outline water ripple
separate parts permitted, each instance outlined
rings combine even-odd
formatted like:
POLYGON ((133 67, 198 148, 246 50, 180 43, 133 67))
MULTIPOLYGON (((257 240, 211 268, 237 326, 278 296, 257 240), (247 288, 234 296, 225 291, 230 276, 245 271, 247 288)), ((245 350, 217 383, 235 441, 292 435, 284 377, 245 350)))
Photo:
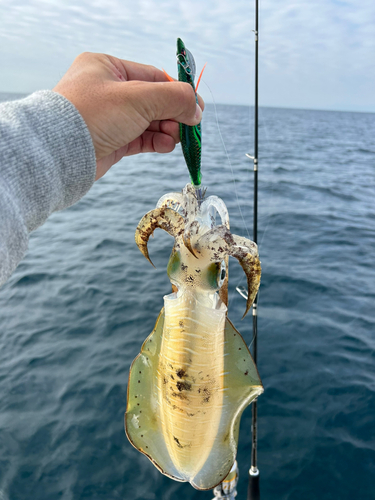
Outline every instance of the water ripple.
MULTIPOLYGON (((180 190, 188 179, 179 149, 168 155, 147 155, 121 160, 76 206, 53 215, 45 225, 32 234, 28 254, 6 286, 0 290, 0 379, 3 391, 0 401, 0 500, 51 499, 184 499, 213 498, 211 493, 201 493, 165 477, 126 441, 123 424, 129 366, 152 329, 170 286, 165 270, 173 240, 160 230, 149 246, 156 270, 147 263, 133 242, 136 224, 164 193, 180 190)), ((259 305, 259 368, 266 390, 259 400, 259 457, 262 497, 277 500, 356 498, 373 498, 375 447, 373 416, 375 412, 375 342, 374 195, 375 115, 261 108, 260 112, 259 239, 263 272, 259 305)), ((203 178, 211 193, 222 197, 229 208, 233 233, 252 233, 252 164, 243 154, 251 149, 248 107, 218 106, 219 119, 235 173, 236 187, 218 135, 213 108, 206 106, 204 128, 203 178), (245 220, 240 214, 235 189, 245 220)), ((245 282, 241 267, 231 263, 229 314, 249 344, 251 340, 251 320, 240 321, 245 306, 234 287, 245 282)), ((251 443, 251 411, 247 408, 242 419, 238 457, 241 475, 238 498, 245 498, 251 443)))

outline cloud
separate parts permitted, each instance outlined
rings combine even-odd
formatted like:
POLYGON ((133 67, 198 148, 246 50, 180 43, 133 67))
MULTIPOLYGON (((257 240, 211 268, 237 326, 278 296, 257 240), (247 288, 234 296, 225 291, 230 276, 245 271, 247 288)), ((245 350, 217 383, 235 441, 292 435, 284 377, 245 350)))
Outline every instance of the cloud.
MULTIPOLYGON (((2 0, 0 7, 0 59, 2 67, 1 91, 30 91, 53 86, 67 69, 76 55, 85 50, 111 53, 117 56, 163 67, 175 76, 175 43, 177 36, 181 37, 195 56, 198 69, 208 62, 205 78, 218 102, 252 102, 254 39, 254 7, 244 0, 198 0, 187 1, 171 0, 116 0, 105 2, 94 0, 2 0)), ((373 93, 375 70, 373 62, 375 50, 375 2, 371 0, 316 0, 312 2, 308 0, 260 0, 260 55, 261 103, 267 105, 356 109, 375 109, 375 99, 373 93)))

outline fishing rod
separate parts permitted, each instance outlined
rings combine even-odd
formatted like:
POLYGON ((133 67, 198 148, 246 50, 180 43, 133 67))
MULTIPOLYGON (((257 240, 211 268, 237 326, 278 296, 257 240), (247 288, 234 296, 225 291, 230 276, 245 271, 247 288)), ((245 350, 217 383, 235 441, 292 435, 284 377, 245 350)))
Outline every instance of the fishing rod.
MULTIPOLYGON (((258 54, 259 32, 259 0, 255 0, 255 27, 254 31, 255 39, 255 88, 254 111, 254 156, 246 154, 249 159, 253 160, 254 170, 254 202, 253 225, 253 241, 257 244, 258 208, 258 54)), ((257 461, 257 401, 252 402, 252 441, 251 464, 249 472, 247 500, 260 500, 259 471, 257 461)), ((235 462, 227 478, 219 485, 214 490, 215 500, 234 500, 237 494, 238 471, 237 462, 235 462)), ((253 350, 253 358, 256 366, 257 364, 257 316, 258 294, 257 294, 252 306, 253 320, 253 336, 252 340, 253 350)), ((248 291, 243 287, 237 287, 237 291, 247 300, 248 296, 248 291)))
MULTIPOLYGON (((253 226, 253 241, 257 243, 258 204, 258 54, 259 32, 259 0, 255 0, 255 28, 254 33, 255 37, 255 89, 254 112, 254 156, 246 155, 253 160, 254 168, 254 203, 253 226)), ((257 401, 252 402, 252 442, 251 465, 249 472, 249 476, 247 500, 260 500, 259 471, 257 464, 257 401)), ((257 315, 258 295, 257 293, 252 307, 253 317, 253 360, 257 366, 257 315)))
MULTIPOLYGON (((254 32, 255 38, 255 88, 254 111, 254 156, 246 154, 249 159, 253 160, 254 170, 254 201, 253 224, 253 241, 257 243, 258 207, 258 54, 259 32, 259 0, 255 0, 255 28, 254 32)), ((260 500, 259 471, 257 464, 257 399, 252 404, 252 441, 251 464, 249 471, 249 478, 248 485, 247 500, 260 500)), ((252 341, 253 349, 253 360, 257 366, 257 315, 258 295, 257 293, 252 307, 253 321, 253 337, 252 341)), ((237 291, 247 300, 247 291, 241 287, 237 287, 237 291)))
MULTIPOLYGON (((258 208, 258 54, 259 32, 259 0, 255 0, 255 29, 253 30, 255 41, 255 88, 254 111, 254 156, 246 154, 249 159, 253 160, 254 170, 254 200, 253 223, 253 241, 257 244, 258 208)), ((260 490, 259 479, 260 475, 257 460, 257 399, 252 404, 252 441, 251 464, 249 471, 247 500, 260 500, 260 490)), ((226 480, 219 485, 214 490, 215 500, 223 499, 230 500, 234 500, 237 494, 238 471, 237 462, 235 462, 226 480)), ((257 316, 258 294, 257 294, 252 306, 253 322, 253 336, 252 340, 253 350, 253 358, 256 366, 257 364, 257 316)), ((237 287, 237 291, 247 300, 248 296, 248 291, 242 287, 237 287)))

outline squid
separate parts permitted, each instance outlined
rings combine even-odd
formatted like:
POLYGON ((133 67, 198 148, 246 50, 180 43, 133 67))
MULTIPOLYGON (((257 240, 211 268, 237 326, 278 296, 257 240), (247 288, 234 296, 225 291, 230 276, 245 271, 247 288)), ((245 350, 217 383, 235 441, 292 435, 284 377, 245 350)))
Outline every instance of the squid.
POLYGON ((163 196, 154 209, 144 215, 136 228, 135 240, 141 252, 151 262, 147 242, 157 227, 174 237, 174 244, 167 268, 167 272, 172 285, 172 293, 164 297, 164 306, 158 317, 153 331, 143 344, 140 353, 132 363, 129 376, 127 409, 125 415, 125 431, 132 445, 147 457, 164 474, 178 481, 186 481, 199 490, 212 489, 226 478, 236 458, 240 420, 243 410, 264 391, 257 369, 246 344, 227 316, 228 257, 232 256, 238 260, 247 277, 248 295, 244 317, 251 307, 259 287, 261 270, 256 243, 231 233, 227 209, 223 201, 216 196, 211 196, 201 202, 193 185, 188 184, 181 193, 170 193, 163 196))

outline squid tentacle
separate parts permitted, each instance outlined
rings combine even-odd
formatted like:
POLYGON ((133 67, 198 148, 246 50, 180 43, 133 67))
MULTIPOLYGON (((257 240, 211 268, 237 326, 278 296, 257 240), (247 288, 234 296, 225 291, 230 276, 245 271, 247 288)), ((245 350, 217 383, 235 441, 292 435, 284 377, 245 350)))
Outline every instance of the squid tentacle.
POLYGON ((234 235, 223 225, 217 226, 206 233, 198 240, 196 247, 196 252, 201 254, 205 250, 209 250, 211 253, 210 261, 215 262, 220 262, 228 255, 234 257, 238 260, 246 275, 248 288, 248 296, 244 318, 248 312, 254 300, 258 290, 260 282, 261 268, 258 252, 257 245, 246 238, 234 235))
POLYGON ((199 209, 198 202, 194 188, 191 184, 187 184, 183 190, 183 195, 185 202, 185 206, 187 223, 192 222, 196 219, 199 209))
MULTIPOLYGON (((221 219, 222 225, 226 226, 229 230, 230 226, 229 221, 229 216, 227 208, 224 202, 218 196, 212 195, 202 203, 201 208, 202 216, 204 219, 207 215, 211 216, 210 211, 211 207, 215 208, 221 219)), ((215 221, 211 219, 211 228, 215 227, 215 221)))
POLYGON ((194 250, 193 245, 194 238, 198 235, 200 227, 198 222, 199 221, 195 220, 186 225, 185 230, 183 234, 183 240, 186 247, 191 252, 194 257, 198 258, 194 250))
POLYGON ((135 240, 138 247, 147 260, 155 267, 149 256, 147 245, 149 238, 156 228, 160 228, 172 235, 175 239, 183 234, 185 226, 184 219, 178 212, 170 208, 162 207, 161 208, 157 208, 145 214, 139 223, 136 230, 135 236, 135 240))
POLYGON ((171 192, 173 193, 168 193, 162 196, 158 201, 155 208, 170 208, 180 213, 184 218, 186 215, 185 202, 183 196, 181 192, 171 192))

